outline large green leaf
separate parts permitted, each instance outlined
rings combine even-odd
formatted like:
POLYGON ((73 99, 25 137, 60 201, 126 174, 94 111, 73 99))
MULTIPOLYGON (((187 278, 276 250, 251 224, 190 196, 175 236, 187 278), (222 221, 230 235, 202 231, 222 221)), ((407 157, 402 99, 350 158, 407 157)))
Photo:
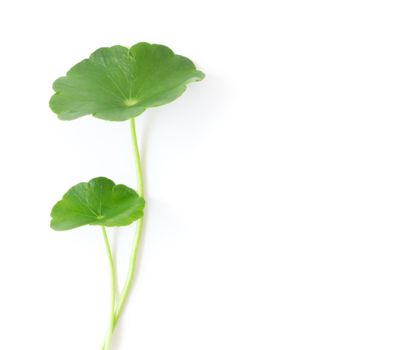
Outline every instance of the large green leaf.
POLYGON ((55 92, 50 101, 50 108, 63 120, 71 120, 90 114, 98 118, 114 121, 123 121, 138 116, 148 108, 166 104, 174 100, 184 92, 189 82, 202 80, 204 76, 188 58, 174 54, 168 47, 143 42, 128 48, 121 46, 116 46, 98 49, 88 58, 77 64, 68 71, 67 75, 56 80, 52 86, 55 92))
POLYGON ((136 191, 124 185, 117 185, 109 179, 102 177, 91 179, 88 183, 83 182, 73 186, 53 208, 51 212, 51 228, 58 231, 67 230, 89 224, 92 225, 115 226, 125 226, 142 217, 144 205, 144 199, 139 196, 136 191))

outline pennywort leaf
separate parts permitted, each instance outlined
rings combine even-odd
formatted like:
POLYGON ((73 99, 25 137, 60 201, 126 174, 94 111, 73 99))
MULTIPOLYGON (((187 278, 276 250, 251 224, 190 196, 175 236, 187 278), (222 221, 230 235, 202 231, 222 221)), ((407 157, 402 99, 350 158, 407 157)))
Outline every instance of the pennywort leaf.
POLYGON ((50 107, 60 120, 72 120, 88 115, 111 121, 122 121, 129 120, 137 174, 138 192, 124 185, 116 185, 112 180, 102 177, 95 178, 87 182, 80 183, 70 188, 51 210, 51 228, 59 231, 72 229, 85 225, 99 225, 102 232, 108 259, 111 286, 108 330, 100 350, 110 350, 112 335, 123 310, 135 275, 136 259, 142 235, 144 202, 143 195, 143 175, 137 138, 135 118, 149 108, 166 104, 181 96, 190 82, 202 80, 204 76, 188 58, 174 54, 168 47, 142 42, 129 48, 118 46, 101 48, 71 68, 66 75, 56 80, 53 85, 54 93, 50 100, 50 107), (119 294, 116 285, 116 273, 113 255, 106 230, 106 226, 124 226, 130 224, 137 220, 128 271, 124 284, 119 294))
POLYGON ((79 183, 68 190, 60 201, 56 203, 51 212, 51 228, 58 231, 67 230, 86 225, 117 226, 124 226, 130 224, 143 216, 144 199, 140 197, 136 191, 124 185, 117 185, 111 180, 104 177, 98 177, 86 182, 79 183))
POLYGON ((67 75, 56 80, 52 86, 55 92, 50 101, 50 108, 63 120, 71 120, 90 114, 98 118, 111 121, 123 121, 138 116, 148 108, 166 104, 174 100, 184 92, 188 83, 204 79, 204 74, 196 68, 192 61, 185 57, 177 55, 166 46, 141 42, 129 48, 121 46, 106 47, 98 49, 88 58, 75 65, 68 71, 67 75))

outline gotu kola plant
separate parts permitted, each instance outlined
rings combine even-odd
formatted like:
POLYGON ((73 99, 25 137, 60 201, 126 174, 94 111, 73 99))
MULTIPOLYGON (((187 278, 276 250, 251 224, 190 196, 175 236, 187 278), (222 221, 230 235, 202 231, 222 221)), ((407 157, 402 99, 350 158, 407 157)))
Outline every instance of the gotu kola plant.
POLYGON ((51 210, 51 228, 58 231, 73 229, 85 225, 100 226, 104 241, 109 265, 111 285, 111 299, 109 323, 105 338, 102 345, 103 350, 110 349, 112 335, 122 311, 132 284, 143 225, 144 193, 142 170, 136 132, 135 118, 143 113, 146 109, 166 104, 174 100, 184 92, 188 83, 201 80, 205 77, 188 58, 174 54, 168 47, 141 42, 129 48, 118 46, 101 48, 71 68, 66 75, 56 80, 52 86, 55 92, 50 101, 50 107, 60 120, 72 120, 88 115, 108 121, 129 121, 137 175, 137 191, 121 184, 116 185, 113 181, 104 177, 98 177, 86 182, 80 183, 69 189, 51 210), (116 287, 116 275, 112 253, 107 234, 106 227, 125 226, 135 222, 137 222, 126 281, 119 294, 116 287))

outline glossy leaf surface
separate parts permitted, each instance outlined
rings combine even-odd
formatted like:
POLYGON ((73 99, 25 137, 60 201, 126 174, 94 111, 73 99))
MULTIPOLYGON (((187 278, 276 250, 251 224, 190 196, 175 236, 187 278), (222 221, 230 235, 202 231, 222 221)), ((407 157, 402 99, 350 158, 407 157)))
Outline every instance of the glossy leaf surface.
POLYGON ((53 208, 51 212, 51 228, 58 231, 67 230, 86 225, 121 226, 128 225, 143 216, 144 200, 140 197, 136 191, 124 185, 116 185, 112 180, 102 177, 92 179, 88 183, 83 182, 73 186, 53 208))
POLYGON ((98 49, 88 58, 77 64, 68 71, 67 75, 56 80, 52 86, 55 92, 50 101, 50 108, 63 120, 72 120, 87 115, 111 121, 123 121, 138 116, 148 108, 166 104, 174 100, 184 92, 188 83, 204 79, 204 74, 196 69, 195 65, 188 58, 174 54, 168 47, 143 42, 128 48, 121 46, 106 47, 98 49))

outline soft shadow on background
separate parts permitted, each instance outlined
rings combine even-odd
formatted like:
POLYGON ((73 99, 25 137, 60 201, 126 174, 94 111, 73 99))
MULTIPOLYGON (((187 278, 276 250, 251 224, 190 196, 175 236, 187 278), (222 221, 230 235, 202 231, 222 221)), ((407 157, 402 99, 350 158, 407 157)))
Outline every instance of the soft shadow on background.
MULTIPOLYGON (((132 298, 141 298, 141 275, 143 268, 143 258, 147 248, 147 239, 149 235, 163 233, 153 229, 153 222, 148 221, 151 217, 155 220, 164 221, 172 233, 182 230, 182 223, 172 209, 176 204, 176 198, 169 198, 165 201, 161 201, 150 196, 147 189, 153 178, 149 176, 149 166, 151 166, 149 150, 154 147, 161 147, 162 133, 164 127, 174 140, 173 147, 164 150, 171 153, 171 157, 176 158, 176 153, 183 153, 187 158, 187 154, 197 148, 201 142, 208 142, 209 135, 217 135, 216 129, 222 115, 220 111, 228 106, 229 97, 228 84, 208 73, 204 80, 190 85, 185 93, 178 100, 173 108, 153 108, 136 118, 143 171, 144 189, 146 201, 146 208, 144 216, 144 225, 136 265, 136 272, 132 284, 131 292, 127 299, 126 306, 118 323, 112 342, 113 346, 117 349, 120 345, 121 339, 124 335, 124 315, 132 298), (166 204, 172 200, 171 204, 166 204)), ((119 255, 120 239, 118 234, 122 233, 120 228, 114 228, 112 238, 112 243, 116 268, 123 273, 118 279, 124 281, 127 269, 128 256, 119 255), (123 268, 119 268, 121 264, 123 268)), ((135 227, 131 226, 130 235, 132 239, 135 227)), ((164 160, 160 158, 153 161, 154 164, 164 160)), ((123 281, 119 287, 123 288, 123 281)), ((169 172, 164 176, 170 176, 169 172)))

